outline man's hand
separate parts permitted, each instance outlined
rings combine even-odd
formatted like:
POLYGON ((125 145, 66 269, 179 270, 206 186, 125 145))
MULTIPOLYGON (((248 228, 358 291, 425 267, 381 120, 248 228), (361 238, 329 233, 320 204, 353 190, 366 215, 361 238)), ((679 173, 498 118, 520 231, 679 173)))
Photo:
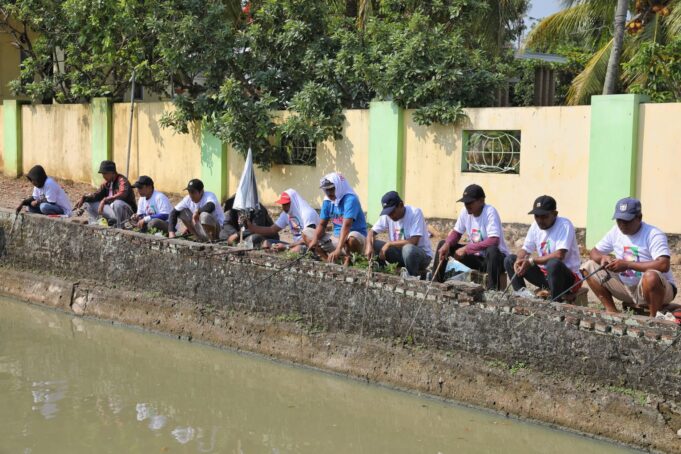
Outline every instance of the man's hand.
POLYGON ((448 259, 450 252, 450 246, 449 244, 445 242, 438 252, 439 256, 439 260, 442 262, 446 261, 448 259))
POLYGON ((517 259, 515 263, 514 264, 514 270, 516 274, 516 276, 520 277, 524 276, 527 271, 530 267, 530 263, 528 259, 517 259))
POLYGON ((76 203, 74 206, 74 209, 77 209, 81 207, 84 203, 84 196, 81 196, 81 197, 76 203))
POLYGON ((455 250, 454 254, 456 259, 459 260, 463 259, 467 254, 466 255, 466 250, 465 246, 463 247, 461 247, 455 250))
POLYGON ((38 200, 34 200, 30 202, 30 206, 35 207, 37 207, 39 205, 39 201, 38 200))
POLYGON ((101 215, 102 215, 105 205, 105 203, 103 199, 102 201, 100 201, 98 208, 98 214, 101 215))
MULTIPOLYGON (((137 226, 139 229, 143 229, 146 223, 145 223, 144 219, 139 219, 137 222, 137 226)), ((133 222, 135 222, 134 220, 133 222)))
POLYGON ((193 219, 194 224, 198 224, 200 221, 200 211, 197 210, 193 215, 192 219, 193 219))
POLYGON ((276 243, 272 246, 272 250, 277 251, 277 252, 285 250, 287 247, 288 246, 282 243, 276 243))
POLYGON ((24 205, 22 204, 24 203, 21 204, 16 208, 15 213, 16 214, 18 215, 22 209, 24 205))
POLYGON ((334 263, 340 257, 342 253, 342 249, 338 248, 336 249, 328 255, 328 257, 327 261, 330 263, 334 263))
POLYGON ((607 255, 603 255, 600 260, 600 265, 602 266, 606 266, 606 267, 615 260, 612 256, 607 255))
POLYGON ((373 248, 371 244, 367 243, 365 248, 365 252, 364 253, 368 260, 371 260, 373 256, 374 251, 373 248))
POLYGON ((616 273, 620 273, 625 271, 629 269, 629 262, 619 259, 614 259, 616 260, 612 260, 607 263, 606 268, 608 270, 616 273))
POLYGON ((390 242, 386 242, 381 249, 379 253, 379 257, 381 260, 386 261, 386 255, 387 251, 391 245, 390 242))

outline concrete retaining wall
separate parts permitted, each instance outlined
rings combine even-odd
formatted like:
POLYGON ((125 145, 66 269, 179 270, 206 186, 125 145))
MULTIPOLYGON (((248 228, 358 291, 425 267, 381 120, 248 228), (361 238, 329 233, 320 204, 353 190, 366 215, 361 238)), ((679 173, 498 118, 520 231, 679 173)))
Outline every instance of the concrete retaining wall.
POLYGON ((642 317, 610 314, 587 308, 511 298, 498 301, 499 293, 486 293, 475 284, 434 284, 429 292, 427 284, 376 273, 369 281, 367 272, 314 261, 289 262, 286 258, 176 240, 164 240, 129 232, 24 214, 15 222, 12 213, 0 209, 0 262, 9 281, 12 269, 72 281, 72 286, 44 285, 46 290, 54 287, 71 310, 163 330, 181 330, 188 336, 213 342, 219 329, 218 344, 244 331, 251 337, 245 348, 314 365, 487 406, 508 411, 655 448, 673 451, 681 424, 681 352, 676 344, 667 350, 679 332, 676 325, 642 317), (304 326, 307 334, 271 334, 276 320, 291 320, 304 326), (369 343, 384 342, 385 355, 361 359, 354 356, 369 343), (622 392, 633 398, 623 407, 613 403, 612 392, 622 392), (502 378, 488 376, 494 364, 511 365, 502 378), (325 351, 346 336, 352 336, 341 352, 325 351), (100 282, 109 290, 89 290, 79 281, 100 282), (99 313, 85 311, 100 298, 107 301, 99 313), (521 382, 509 369, 533 371, 521 382), (407 352, 389 353, 398 345, 411 349, 407 352), (298 353, 290 354, 290 343, 301 346, 298 353), (176 300, 192 301, 191 307, 170 302, 176 300), (320 332, 325 336, 316 340, 308 334, 320 332), (449 358, 464 358, 452 363, 449 358))

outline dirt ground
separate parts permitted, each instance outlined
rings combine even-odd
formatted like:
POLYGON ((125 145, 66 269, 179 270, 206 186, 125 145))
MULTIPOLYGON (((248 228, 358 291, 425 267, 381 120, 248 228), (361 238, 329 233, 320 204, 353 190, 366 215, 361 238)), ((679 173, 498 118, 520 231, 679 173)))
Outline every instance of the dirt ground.
MULTIPOLYGON (((7 177, 0 174, 0 206, 6 208, 14 209, 23 199, 31 195, 33 187, 29 181, 23 177, 16 179, 7 177)), ((82 195, 91 192, 95 189, 89 184, 74 182, 70 180, 55 179, 60 183, 71 200, 74 204, 82 195)), ((672 271, 677 282, 681 284, 681 265, 673 265, 679 261, 672 257, 672 271)), ((591 306, 595 308, 601 308, 594 294, 589 290, 588 298, 591 306)), ((435 250, 437 243, 447 234, 438 232, 439 234, 431 238, 433 250, 435 250)), ((178 203, 184 195, 182 194, 176 194, 166 193, 172 203, 178 203)), ((280 234, 282 240, 291 242, 293 240, 287 229, 280 234)), ((677 295, 674 303, 681 304, 681 295, 677 295)), ((78 220, 86 220, 86 216, 81 216, 78 220)), ((513 245, 509 245, 513 252, 516 252, 513 245)), ((276 219, 274 215, 279 213, 273 213, 273 218, 276 219)))

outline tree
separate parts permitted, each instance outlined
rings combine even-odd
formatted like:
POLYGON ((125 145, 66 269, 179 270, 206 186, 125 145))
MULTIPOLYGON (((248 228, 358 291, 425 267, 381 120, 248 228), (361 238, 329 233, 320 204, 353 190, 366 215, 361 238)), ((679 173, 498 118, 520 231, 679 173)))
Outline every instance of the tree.
MULTIPOLYGON (((574 79, 568 94, 568 104, 588 104, 592 95, 602 93, 613 43, 613 27, 617 0, 565 0, 567 8, 542 20, 530 33, 526 42, 526 47, 538 51, 554 51, 557 46, 570 43, 577 43, 593 55, 582 72, 574 79)), ((628 33, 623 40, 621 58, 624 63, 637 58, 638 54, 646 49, 645 43, 655 42, 664 45, 672 41, 681 33, 681 0, 638 0, 630 4, 631 19, 626 26, 628 33)), ((627 91, 633 80, 640 79, 640 74, 630 74, 633 69, 641 67, 632 67, 627 71, 622 71, 616 79, 622 90, 627 91)))
POLYGON ((617 4, 614 21, 614 30, 613 43, 609 58, 603 89, 603 95, 615 94, 619 71, 620 63, 626 18, 629 0, 617 0, 617 4))

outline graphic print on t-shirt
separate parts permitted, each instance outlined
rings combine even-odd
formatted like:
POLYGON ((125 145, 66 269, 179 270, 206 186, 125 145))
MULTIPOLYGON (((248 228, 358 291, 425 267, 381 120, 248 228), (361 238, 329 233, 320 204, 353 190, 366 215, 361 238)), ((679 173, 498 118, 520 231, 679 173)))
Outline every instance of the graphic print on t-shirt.
POLYGON ((401 226, 395 225, 391 233, 391 241, 397 241, 404 240, 405 238, 405 232, 403 227, 401 226))
POLYGON ((471 242, 476 243, 480 242, 484 240, 484 231, 481 229, 473 228, 471 229, 470 238, 471 242))
POLYGON ((300 236, 302 233, 302 228, 300 220, 297 217, 289 215, 289 226, 291 231, 294 236, 300 236))
POLYGON ((155 206, 154 207, 154 202, 149 202, 148 206, 147 204, 146 215, 150 215, 149 216, 157 214, 157 210, 155 206))
POLYGON ((546 240, 541 242, 539 252, 540 252, 540 256, 543 256, 548 255, 552 253, 553 247, 552 243, 550 239, 546 239, 546 240))
MULTIPOLYGON (((639 248, 636 246, 624 246, 623 249, 622 260, 629 262, 640 262, 639 252, 639 248)), ((642 273, 634 270, 629 269, 619 274, 623 277, 639 279, 642 275, 642 273)))

